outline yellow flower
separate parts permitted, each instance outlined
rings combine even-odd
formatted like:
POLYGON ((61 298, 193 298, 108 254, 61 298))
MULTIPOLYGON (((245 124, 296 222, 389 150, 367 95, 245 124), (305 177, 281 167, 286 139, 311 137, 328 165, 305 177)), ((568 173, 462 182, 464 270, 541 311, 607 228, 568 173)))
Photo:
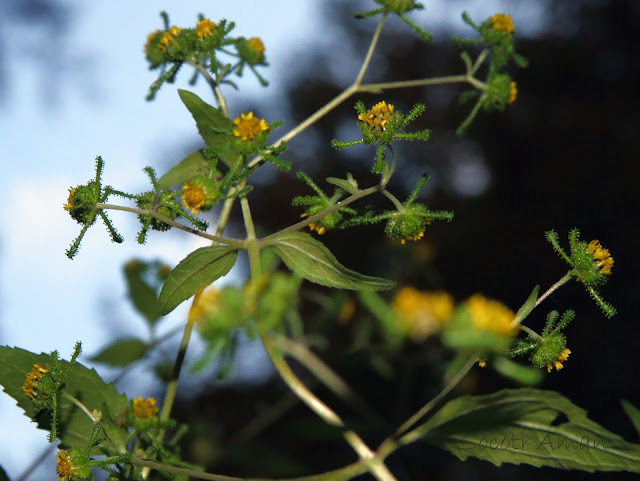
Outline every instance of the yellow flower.
POLYGON ((220 291, 214 288, 210 288, 203 292, 198 302, 198 303, 192 305, 189 314, 189 319, 191 320, 195 319, 196 322, 200 322, 207 313, 215 311, 217 302, 220 296, 220 291))
POLYGON ((151 43, 152 41, 160 31, 161 30, 156 30, 148 35, 147 40, 144 47, 144 53, 147 54, 149 53, 151 47, 151 43))
POLYGON ((249 46, 254 51, 258 54, 262 54, 265 50, 265 47, 263 43, 260 38, 256 37, 251 37, 247 42, 249 46))
POLYGON ((169 44, 173 39, 175 37, 180 33, 181 29, 173 25, 172 27, 163 33, 163 35, 158 44, 158 50, 162 50, 166 49, 169 44))
POLYGON ((379 130, 384 130, 389 119, 394 111, 394 106, 390 104, 386 104, 385 101, 380 101, 364 114, 360 113, 358 116, 359 120, 366 123, 372 128, 379 130))
POLYGON ((486 367, 486 360, 482 358, 478 357, 476 361, 478 362, 479 367, 483 368, 486 367))
POLYGON ((565 348, 558 356, 556 360, 552 364, 548 364, 547 367, 547 371, 550 372, 555 367, 557 371, 563 368, 563 362, 565 362, 568 358, 571 353, 570 349, 565 348))
POLYGON ((509 33, 514 33, 514 27, 513 22, 510 16, 505 14, 497 13, 491 17, 492 26, 494 30, 503 31, 509 33))
POLYGON ((78 187, 72 187, 74 188, 69 188, 69 195, 67 201, 63 206, 65 210, 69 211, 71 208, 73 204, 72 205, 73 198, 78 187))
POLYGON ((201 39, 211 34, 212 31, 216 29, 216 24, 208 19, 204 19, 197 22, 196 33, 201 39))
POLYGON ((512 103, 516 100, 518 91, 517 90, 517 85, 515 81, 511 81, 510 84, 509 93, 509 97, 507 101, 507 105, 512 103))
POLYGON ((454 303, 452 297, 448 294, 444 292, 423 292, 411 287, 403 287, 398 292, 391 305, 391 307, 402 320, 407 328, 412 338, 416 341, 421 341, 430 335, 439 331, 441 327, 450 317, 454 308, 454 303))
POLYGON ((152 417, 156 415, 159 410, 156 406, 156 400, 152 397, 146 399, 146 400, 141 397, 133 398, 133 410, 136 416, 140 419, 147 419, 152 417))
POLYGON ((40 378, 49 371, 41 364, 36 362, 33 366, 30 372, 26 375, 26 380, 23 386, 23 390, 27 396, 31 399, 35 399, 38 393, 38 386, 40 378))
POLYGON ((254 117, 253 112, 250 112, 246 114, 242 114, 238 117, 234 118, 233 122, 236 126, 233 131, 234 136, 239 137, 244 141, 252 140, 262 132, 267 131, 269 127, 264 119, 259 119, 254 117))
POLYGON ((70 480, 73 475, 73 469, 68 454, 62 450, 58 452, 56 460, 56 473, 60 481, 70 480))
POLYGON ((188 182, 183 185, 183 193, 181 197, 182 202, 186 209, 191 209, 191 214, 197 214, 201 208, 205 205, 206 199, 206 195, 203 189, 199 186, 192 182, 188 182))
POLYGON ((466 301, 466 307, 476 328, 503 336, 513 336, 517 333, 519 329, 517 325, 513 323, 515 316, 513 312, 501 303, 487 298, 479 294, 476 294, 466 301))
POLYGON ((600 273, 602 274, 611 275, 611 269, 614 263, 614 261, 609 252, 608 249, 603 248, 598 240, 592 240, 589 244, 587 248, 587 252, 592 256, 597 266, 600 267, 600 273))

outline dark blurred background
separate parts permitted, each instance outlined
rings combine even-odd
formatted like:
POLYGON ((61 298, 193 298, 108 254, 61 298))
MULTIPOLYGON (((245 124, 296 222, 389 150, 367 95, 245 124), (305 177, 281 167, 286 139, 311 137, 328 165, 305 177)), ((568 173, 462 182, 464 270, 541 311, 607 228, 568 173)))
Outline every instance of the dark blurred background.
MULTIPOLYGON (((546 376, 541 388, 558 391, 589 412, 592 419, 632 442, 639 440, 619 404, 621 397, 640 407, 636 352, 639 331, 632 313, 638 282, 632 273, 639 264, 637 244, 640 123, 638 111, 640 3, 632 1, 576 0, 572 2, 544 2, 546 24, 538 34, 517 39, 518 51, 530 60, 529 68, 512 70, 519 92, 516 102, 503 112, 480 113, 463 139, 454 132, 471 107, 456 102, 461 85, 389 91, 382 96, 358 96, 368 106, 383 99, 406 113, 416 102, 426 103, 426 112, 412 127, 432 129, 429 143, 407 143, 398 147, 399 166, 389 188, 404 199, 421 173, 430 172, 432 179, 419 199, 433 209, 454 210, 454 223, 433 223, 425 240, 401 247, 386 240, 381 225, 329 232, 322 238, 340 260, 355 270, 398 279, 400 284, 427 290, 444 289, 461 301, 477 291, 517 309, 537 283, 545 290, 566 272, 566 267, 545 240, 544 231, 555 228, 564 243, 569 229, 579 226, 584 240, 599 239, 616 260, 612 276, 601 292, 620 312, 608 321, 581 287, 570 282, 528 320, 532 328, 541 330, 547 310, 575 309, 577 316, 566 332, 572 353, 563 370, 546 376)), ((184 447, 184 456, 214 472, 240 476, 297 476, 334 468, 356 459, 337 431, 325 427, 308 409, 296 401, 277 378, 256 384, 213 386, 193 398, 180 398, 174 416, 192 427, 184 447), (264 425, 250 424, 255 417, 264 420, 264 425)), ((352 326, 314 317, 314 307, 303 301, 303 308, 315 322, 304 325, 310 333, 320 333, 330 341, 316 352, 351 384, 372 409, 368 415, 351 409, 312 382, 318 392, 375 447, 390 431, 437 393, 446 354, 436 342, 408 343, 400 350, 383 353, 388 370, 376 368, 376 339, 363 349, 352 326)), ((282 118, 290 128, 340 93, 361 63, 356 56, 344 64, 335 48, 304 43, 291 61, 285 91, 274 99, 268 95, 238 111, 254 109, 267 119, 282 118)), ((500 468, 473 458, 464 463, 437 448, 418 443, 391 455, 388 463, 399 480, 550 479, 636 479, 628 474, 593 474, 507 465, 500 468)), ((363 148, 336 153, 327 140, 356 138, 353 98, 292 141, 285 157, 317 180, 350 172, 365 186, 376 181, 370 173, 374 149, 363 148)), ((449 32, 439 31, 432 43, 423 43, 401 22, 391 20, 364 82, 414 79, 462 72, 462 64, 449 32)), ((268 169, 259 175, 253 195, 253 216, 265 233, 293 223, 301 211, 289 205, 292 196, 309 194, 301 181, 268 169)), ((331 24, 344 52, 360 51, 370 38, 374 21, 354 21, 350 16, 362 2, 332 2, 322 22, 331 24)), ((517 385, 489 369, 474 369, 457 393, 482 394, 517 385)), ((63 22, 65 12, 42 0, 44 21, 30 13, 20 17, 27 22, 63 22)), ((0 62, 0 86, 6 82, 7 65, 0 62)), ((194 134, 193 142, 183 146, 186 153, 201 144, 194 134)), ((526 1, 516 1, 512 9, 525 8, 526 1)), ((358 305, 355 318, 368 314, 358 305)), ((305 293, 312 298, 312 286, 305 284, 305 293)), ((35 59, 45 69, 49 59, 35 59)), ((312 380, 302 369, 302 379, 312 380)))

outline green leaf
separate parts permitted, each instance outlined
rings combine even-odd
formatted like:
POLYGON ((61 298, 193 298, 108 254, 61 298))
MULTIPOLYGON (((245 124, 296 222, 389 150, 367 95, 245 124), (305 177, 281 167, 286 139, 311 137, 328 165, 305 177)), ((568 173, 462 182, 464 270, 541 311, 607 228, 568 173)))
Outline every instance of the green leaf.
POLYGON ((640 436, 640 409, 639 409, 629 402, 625 400, 621 400, 621 403, 625 412, 631 421, 634 427, 640 436))
POLYGON ((533 309, 535 307, 539 290, 540 285, 536 285, 530 295, 523 305, 521 306, 516 315, 517 322, 519 323, 523 321, 529 314, 533 309))
POLYGON ((504 462, 516 464, 523 463, 538 467, 546 466, 564 469, 576 469, 589 472, 602 471, 625 471, 640 472, 640 445, 624 441, 622 437, 611 432, 588 418, 584 410, 556 392, 526 388, 514 390, 503 390, 493 394, 481 396, 464 396, 449 402, 428 421, 403 437, 400 442, 405 444, 422 438, 451 452, 463 461, 471 456, 488 461, 498 466, 504 462))
POLYGON ((140 339, 132 338, 126 339, 118 339, 90 359, 92 361, 117 367, 123 367, 135 362, 144 357, 150 347, 140 339))
MULTIPOLYGON (((5 392, 17 401, 17 405, 24 410, 26 416, 37 422, 39 429, 50 430, 51 413, 37 411, 32 402, 25 394, 22 389, 27 374, 35 363, 46 363, 50 356, 43 353, 37 354, 18 348, 0 346, 0 382, 5 392)), ((76 362, 72 367, 67 379, 65 392, 79 400, 90 410, 102 410, 105 404, 116 420, 122 418, 128 408, 128 402, 125 396, 117 392, 112 383, 105 383, 93 369, 90 369, 76 362)), ((83 447, 87 445, 93 431, 93 424, 90 418, 76 406, 61 396, 59 407, 58 437, 61 441, 61 449, 77 446, 83 447)), ((113 446, 108 440, 93 449, 92 454, 104 454, 100 448, 113 446)), ((66 361, 59 361, 65 365, 66 361)))
POLYGON ((231 167, 236 165, 240 158, 239 153, 233 149, 223 147, 230 146, 233 139, 232 133, 233 128, 233 124, 220 110, 206 103, 194 93, 184 90, 178 89, 179 95, 184 104, 191 113, 196 123, 198 130, 206 145, 214 149, 219 152, 218 157, 226 164, 231 167))
POLYGON ((193 295, 199 290, 207 286, 219 278, 225 276, 234 265, 238 254, 236 249, 228 246, 213 246, 200 248, 192 252, 175 267, 165 282, 160 293, 159 301, 160 312, 165 315, 172 311, 181 303, 193 295))
POLYGON ((297 275, 317 284, 330 287, 358 290, 378 290, 389 289, 395 287, 395 282, 389 280, 363 275, 351 270, 340 264, 326 246, 306 233, 295 232, 282 234, 269 243, 277 254, 287 266, 291 270, 297 275))
POLYGON ((149 264, 139 260, 135 259, 125 264, 124 271, 128 286, 128 294, 136 309, 139 313, 143 315, 150 325, 154 325, 161 316, 158 307, 157 294, 158 286, 153 286, 148 283, 146 279, 149 269, 154 264, 149 264))
POLYGON ((208 172, 209 168, 209 163, 205 157, 202 150, 197 150, 188 155, 168 171, 158 180, 157 185, 158 189, 166 189, 176 185, 182 184, 190 180, 197 174, 201 172, 208 172))
POLYGON ((328 183, 329 183, 337 186, 350 194, 355 194, 359 191, 358 187, 357 182, 351 175, 352 174, 347 174, 347 179, 343 179, 332 177, 325 178, 328 183))
POLYGON ((0 481, 10 481, 8 476, 0 464, 0 481))
POLYGON ((543 381, 545 372, 541 369, 531 366, 518 363, 503 357, 496 357, 491 363, 497 372, 498 372, 504 376, 510 378, 523 385, 527 385, 531 386, 538 385, 543 381))

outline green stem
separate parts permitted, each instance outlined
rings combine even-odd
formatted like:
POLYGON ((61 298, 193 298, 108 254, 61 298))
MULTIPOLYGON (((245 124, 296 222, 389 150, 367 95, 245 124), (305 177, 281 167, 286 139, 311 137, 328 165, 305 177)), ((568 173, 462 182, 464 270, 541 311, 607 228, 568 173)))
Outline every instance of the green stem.
POLYGON ((100 422, 101 420, 100 418, 95 416, 86 406, 73 396, 63 391, 62 396, 84 412, 91 420, 94 424, 100 422))
POLYGON ((570 272, 569 272, 554 284, 543 294, 538 298, 534 306, 534 308, 544 301, 546 298, 563 285, 567 283, 572 277, 570 272))
POLYGON ((387 192, 386 188, 379 191, 391 201, 399 212, 404 212, 405 208, 401 202, 392 194, 388 191, 387 192))
POLYGON ((251 274, 251 278, 256 281, 260 276, 262 272, 259 254, 259 248, 255 232, 255 228, 252 219, 249 204, 246 196, 242 196, 240 200, 247 236, 246 243, 249 259, 251 274))
POLYGON ((437 396, 433 398, 398 428, 395 435, 400 435, 409 429, 419 421, 424 416, 458 384, 470 370, 477 360, 477 355, 473 354, 456 375, 447 383, 437 396))
POLYGON ((268 478, 242 478, 202 472, 180 467, 163 464, 155 461, 136 457, 128 459, 128 463, 138 466, 174 474, 178 476, 183 476, 210 481, 346 481, 366 472, 367 468, 365 464, 361 462, 353 463, 342 468, 315 475, 292 478, 266 479, 268 478))
POLYGON ((375 186, 361 190, 342 201, 335 204, 322 211, 299 222, 261 239, 261 242, 267 244, 274 240, 279 236, 285 233, 291 232, 295 232, 335 211, 352 203, 359 199, 379 191, 383 188, 380 184, 375 186))
POLYGON ((218 243, 240 248, 244 247, 244 241, 235 239, 231 239, 205 233, 193 228, 183 225, 152 210, 134 208, 109 204, 97 203, 95 208, 106 210, 116 210, 129 212, 141 215, 148 215, 179 229, 210 240, 218 243))
POLYGON ((368 50, 362 65, 358 74, 354 82, 354 85, 359 86, 366 72, 371 60, 374 51, 380 36, 385 21, 389 13, 384 13, 381 17, 379 22, 374 33, 370 42, 368 50))

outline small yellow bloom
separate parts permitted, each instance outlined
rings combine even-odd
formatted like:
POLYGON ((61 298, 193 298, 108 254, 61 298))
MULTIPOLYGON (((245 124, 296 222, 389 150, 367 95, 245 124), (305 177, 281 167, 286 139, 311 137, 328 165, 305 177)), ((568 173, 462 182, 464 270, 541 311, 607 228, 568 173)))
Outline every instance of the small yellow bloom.
POLYGON ((360 113, 358 116, 359 120, 366 123, 372 128, 379 130, 384 130, 391 116, 394 112, 394 106, 390 104, 386 104, 385 101, 380 101, 364 114, 360 113))
POLYGON ((165 50, 171 41, 180 33, 181 29, 175 26, 173 26, 162 34, 163 35, 158 44, 158 49, 165 50))
POLYGON ((203 189, 199 186, 192 182, 188 182, 183 185, 183 193, 181 197, 182 202, 186 209, 191 209, 191 214, 197 214, 201 208, 205 205, 206 201, 206 195, 203 189))
POLYGON ((26 380, 23 386, 23 390, 27 397, 31 399, 35 399, 38 393, 38 387, 39 381, 43 375, 49 371, 40 363, 35 363, 30 372, 26 375, 26 380))
POLYGON ((263 43, 260 38, 256 37, 251 37, 247 42, 249 46, 252 50, 258 54, 262 54, 265 50, 265 47, 263 43))
POLYGON ((144 53, 147 54, 149 53, 151 47, 151 43, 152 41, 160 31, 161 30, 156 30, 148 35, 147 40, 147 41, 144 46, 144 53))
POLYGON ((478 357, 477 360, 479 367, 483 368, 486 367, 486 360, 482 358, 478 357))
POLYGON ((73 198, 77 189, 77 187, 72 187, 74 188, 69 188, 69 195, 67 201, 63 206, 65 210, 69 211, 71 208, 73 204, 72 205, 73 198))
POLYGON ((68 454, 62 450, 58 452, 56 460, 56 473, 60 481, 70 480, 73 475, 73 469, 68 454))
POLYGON ((489 299, 479 294, 475 294, 471 298, 467 300, 466 305, 473 323, 476 328, 493 333, 498 335, 511 337, 518 333, 519 327, 513 323, 515 314, 500 302, 489 299))
POLYGON ((409 286, 401 288, 396 295, 391 305, 392 310, 400 317, 408 329, 411 337, 416 341, 421 341, 430 335, 439 331, 444 323, 450 318, 454 308, 453 298, 448 294, 444 292, 423 292, 409 286))
POLYGON ((507 105, 512 103, 516 100, 518 91, 517 89, 517 85, 515 81, 510 81, 509 97, 507 101, 507 105))
POLYGON ((555 367, 557 371, 563 368, 563 362, 565 362, 568 358, 571 353, 570 349, 565 348, 553 363, 547 365, 547 369, 548 373, 555 367))
POLYGON ((212 31, 216 29, 216 24, 208 19, 204 19, 197 22, 196 33, 201 39, 211 34, 212 31))
POLYGON ((220 295, 220 290, 213 288, 209 288, 203 292, 197 304, 193 304, 189 313, 189 319, 199 322, 204 318, 205 314, 217 310, 216 305, 220 295))
POLYGON ((510 16, 505 14, 497 13, 491 17, 492 26, 494 30, 503 31, 509 33, 514 33, 514 27, 513 22, 510 16))
POLYGON ((133 410, 136 416, 140 419, 147 419, 152 417, 156 415, 159 410, 156 406, 156 400, 152 397, 147 398, 146 400, 141 397, 133 398, 133 410))
POLYGON ((252 140, 262 132, 268 130, 268 126, 265 120, 254 117, 253 112, 250 112, 246 114, 242 114, 238 117, 234 118, 233 122, 236 126, 233 131, 234 136, 239 137, 244 141, 252 140))
POLYGON ((614 263, 614 261, 609 252, 608 249, 603 248, 598 240, 592 240, 589 244, 587 248, 587 252, 592 256, 597 266, 600 267, 600 273, 608 275, 611 275, 611 269, 614 263))

